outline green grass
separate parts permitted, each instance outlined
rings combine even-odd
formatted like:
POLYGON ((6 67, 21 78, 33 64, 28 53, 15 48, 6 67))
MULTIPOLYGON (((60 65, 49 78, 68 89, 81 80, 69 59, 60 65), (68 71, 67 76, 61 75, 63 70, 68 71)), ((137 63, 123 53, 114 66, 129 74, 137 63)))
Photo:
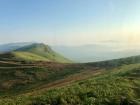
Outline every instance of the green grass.
MULTIPOLYGON (((94 63, 78 64, 66 64, 52 63, 48 63, 43 66, 39 65, 38 63, 34 63, 29 66, 28 63, 23 65, 21 61, 21 66, 16 65, 12 66, 9 62, 9 66, 2 63, 3 67, 4 68, 0 68, 0 105, 140 105, 140 65, 139 56, 135 57, 132 57, 124 59, 114 60, 94 63), (84 71, 89 70, 96 70, 105 69, 100 72, 102 73, 87 79, 83 80, 61 87, 54 87, 48 90, 43 86, 54 82, 58 80, 67 79, 65 78, 74 74, 79 74, 84 71)), ((14 63, 19 63, 18 61, 14 63)), ((41 63, 46 63, 45 61, 41 63)))
POLYGON ((46 84, 53 83, 54 81, 63 79, 70 75, 82 72, 82 71, 86 69, 81 66, 72 66, 60 64, 47 64, 47 68, 46 66, 40 66, 38 67, 36 63, 36 66, 24 66, 24 65, 13 67, 0 68, 0 96, 10 96, 19 94, 31 91, 32 90, 46 84))
POLYGON ((132 64, 130 65, 125 65, 111 70, 105 71, 101 74, 95 77, 75 83, 65 87, 53 89, 48 91, 43 91, 42 93, 38 94, 34 94, 30 96, 26 95, 20 95, 16 97, 10 98, 1 99, 0 101, 0 105, 139 105, 140 103, 140 64, 132 64))
POLYGON ((51 49, 48 45, 42 44, 31 44, 33 45, 26 46, 22 48, 15 50, 18 51, 29 52, 33 54, 37 55, 45 59, 49 59, 47 60, 57 62, 65 63, 69 63, 73 62, 68 59, 57 53, 51 49))
POLYGON ((18 49, 14 51, 9 52, 0 54, 0 61, 4 61, 2 60, 7 61, 34 61, 32 62, 37 61, 47 61, 52 62, 67 63, 71 63, 73 62, 59 54, 54 51, 48 46, 44 44, 31 44, 33 45, 29 45, 18 49))
POLYGON ((13 52, 13 53, 17 59, 21 59, 31 61, 48 61, 50 60, 46 58, 35 54, 29 52, 25 52, 17 51, 18 52, 13 52))
POLYGON ((57 103, 57 105, 79 105, 120 105, 121 103, 124 105, 139 105, 140 103, 140 64, 133 64, 135 65, 123 66, 118 69, 112 70, 105 73, 96 77, 83 81, 67 87, 53 90, 49 91, 50 92, 43 93, 39 96, 36 96, 31 99, 33 105, 42 103, 45 105, 49 104, 52 105, 56 105, 53 103, 57 103))

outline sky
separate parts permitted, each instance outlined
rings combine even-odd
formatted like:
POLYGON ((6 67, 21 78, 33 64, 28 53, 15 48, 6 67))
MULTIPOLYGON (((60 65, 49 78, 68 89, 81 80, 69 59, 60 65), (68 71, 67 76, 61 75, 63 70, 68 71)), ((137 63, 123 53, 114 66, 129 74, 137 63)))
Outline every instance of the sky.
POLYGON ((0 0, 0 44, 4 43, 21 42, 41 42, 46 43, 52 45, 75 45, 96 44, 124 44, 128 46, 138 46, 140 43, 140 0, 0 0))

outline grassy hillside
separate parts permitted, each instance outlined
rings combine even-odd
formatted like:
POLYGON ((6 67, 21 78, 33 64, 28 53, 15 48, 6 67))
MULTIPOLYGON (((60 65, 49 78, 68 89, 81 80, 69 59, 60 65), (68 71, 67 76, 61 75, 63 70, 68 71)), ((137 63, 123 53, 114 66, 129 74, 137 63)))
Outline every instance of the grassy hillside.
POLYGON ((51 90, 47 92, 42 92, 39 96, 31 97, 31 104, 33 105, 37 105, 41 104, 46 105, 48 104, 53 105, 139 105, 140 103, 140 64, 131 64, 133 65, 122 66, 119 68, 113 69, 110 71, 105 72, 102 74, 83 81, 81 81, 70 86, 65 87, 63 88, 51 90))
POLYGON ((106 61, 97 62, 91 63, 86 63, 87 65, 100 67, 103 68, 112 68, 120 66, 125 65, 133 64, 140 63, 140 55, 136 56, 133 56, 125 58, 117 59, 110 60, 106 61))
POLYGON ((140 97, 140 93, 139 95, 140 89, 140 66, 139 55, 134 57, 125 58, 121 59, 94 63, 76 64, 65 64, 50 62, 31 62, 33 63, 14 61, 1 61, 0 64, 0 105, 139 105, 140 97))
POLYGON ((130 64, 132 65, 127 65, 112 69, 111 70, 102 72, 102 74, 97 75, 91 78, 77 82, 68 86, 60 88, 52 89, 48 91, 43 91, 40 93, 34 92, 33 94, 27 95, 26 94, 11 98, 5 98, 0 100, 0 104, 3 105, 13 105, 62 105, 139 105, 140 103, 140 64, 130 64))
POLYGON ((15 60, 20 61, 44 61, 57 62, 66 63, 70 63, 71 61, 64 57, 59 54, 58 54, 55 52, 48 46, 44 44, 40 44, 36 43, 38 44, 33 44, 26 46, 20 48, 14 51, 2 54, 0 54, 0 60, 8 60, 6 61, 12 60, 10 61, 14 60, 15 62, 15 60))
POLYGON ((0 95, 4 96, 5 95, 12 95, 27 92, 25 91, 30 91, 35 88, 42 86, 42 85, 51 83, 57 80, 63 79, 64 78, 68 76, 73 74, 78 73, 83 70, 84 70, 84 68, 77 65, 70 67, 69 65, 59 64, 47 64, 47 63, 44 65, 40 65, 36 64, 30 65, 12 66, 6 67, 0 67, 0 95))
POLYGON ((17 52, 13 52, 14 56, 18 59, 21 59, 27 61, 25 60, 30 61, 51 61, 49 59, 44 57, 30 52, 16 51, 17 52))

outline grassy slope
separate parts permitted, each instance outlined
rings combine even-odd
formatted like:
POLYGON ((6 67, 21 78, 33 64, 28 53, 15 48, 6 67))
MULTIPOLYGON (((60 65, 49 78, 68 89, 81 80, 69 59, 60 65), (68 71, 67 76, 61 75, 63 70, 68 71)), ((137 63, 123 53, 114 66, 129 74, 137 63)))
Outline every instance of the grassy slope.
MULTIPOLYGON (((32 45, 21 48, 16 50, 16 52, 20 53, 21 52, 25 52, 23 53, 27 52, 31 54, 37 55, 43 58, 38 59, 38 56, 37 59, 35 59, 35 57, 32 59, 31 60, 35 61, 33 60, 44 60, 45 59, 51 61, 65 63, 70 63, 71 61, 57 53, 52 50, 49 46, 42 44, 32 44, 32 45)), ((23 58, 22 54, 18 54, 20 55, 17 57, 19 57, 23 58)), ((26 59, 26 56, 24 56, 24 59, 26 59)))
POLYGON ((66 63, 70 63, 72 62, 68 59, 64 57, 59 54, 58 54, 52 50, 49 46, 42 44, 37 44, 39 43, 35 44, 34 44, 23 47, 18 49, 14 51, 9 52, 1 54, 0 55, 0 61, 28 61, 32 62, 37 61, 46 61, 53 62, 66 63))
MULTIPOLYGON (((0 67, 0 95, 2 96, 9 95, 7 96, 14 95, 15 95, 26 92, 33 90, 35 88, 43 86, 41 85, 46 85, 50 83, 53 83, 54 81, 66 78, 66 77, 74 74, 79 73, 89 68, 87 66, 86 68, 80 65, 70 64, 65 64, 53 63, 43 62, 44 64, 43 66, 42 63, 36 63, 28 65, 29 64, 22 64, 16 65, 9 63, 9 65, 6 61, 6 65, 3 61, 2 65, 4 65, 0 67)), ((97 69, 92 68, 95 70, 97 69)), ((1 62, 0 64, 1 66, 1 62)))
POLYGON ((140 63, 140 55, 136 56, 133 56, 125 58, 117 59, 110 60, 106 61, 97 62, 93 63, 87 63, 87 65, 94 66, 96 66, 106 68, 112 68, 124 65, 125 63, 126 65, 140 63))
POLYGON ((96 70, 96 67, 103 69, 103 68, 107 70, 108 71, 103 71, 102 74, 97 76, 90 79, 85 80, 63 88, 59 88, 54 90, 44 91, 42 93, 38 94, 38 92, 32 96, 25 95, 17 96, 14 99, 10 98, 1 99, 0 101, 0 105, 5 105, 9 103, 11 105, 11 103, 19 105, 25 105, 29 103, 35 105, 40 105, 38 104, 45 105, 49 104, 52 105, 67 105, 68 103, 71 105, 77 105, 78 103, 81 105, 91 105, 89 104, 98 105, 117 105, 121 103, 121 102, 134 103, 131 105, 138 105, 135 103, 139 103, 140 94, 139 96, 140 88, 139 89, 140 84, 140 68, 139 59, 136 58, 138 57, 131 57, 131 58, 108 61, 98 63, 78 64, 69 64, 65 65, 61 64, 46 64, 45 66, 41 66, 35 63, 35 67, 21 65, 24 67, 20 67, 18 66, 15 68, 0 68, 0 90, 1 95, 14 95, 22 93, 29 92, 33 89, 37 87, 39 87, 45 84, 51 83, 57 80, 64 79, 68 76, 72 75, 76 73, 80 73, 84 70, 88 70, 91 69, 96 70), (116 66, 115 62, 117 62, 116 66))
POLYGON ((23 105, 139 105, 140 103, 140 64, 132 64, 130 65, 126 65, 107 71, 106 71, 99 75, 86 80, 80 81, 71 85, 66 87, 53 89, 45 92, 45 91, 39 94, 29 96, 25 94, 12 99, 13 98, 1 99, 0 103, 1 105, 5 105, 9 103, 13 103, 13 105, 23 105))
POLYGON ((140 103, 140 64, 132 64, 130 65, 122 66, 118 68, 114 69, 110 71, 105 72, 101 75, 82 81, 81 81, 70 86, 58 89, 52 90, 51 90, 48 92, 42 92, 42 94, 38 96, 32 97, 30 98, 32 104, 39 104, 43 103, 44 105, 47 104, 54 105, 54 103, 57 103, 57 105, 68 105, 66 104, 75 105, 79 104, 82 105, 139 105, 140 103))
POLYGON ((14 56, 18 59, 21 59, 29 61, 50 61, 50 60, 46 58, 36 54, 28 52, 16 51, 18 52, 13 52, 14 56))

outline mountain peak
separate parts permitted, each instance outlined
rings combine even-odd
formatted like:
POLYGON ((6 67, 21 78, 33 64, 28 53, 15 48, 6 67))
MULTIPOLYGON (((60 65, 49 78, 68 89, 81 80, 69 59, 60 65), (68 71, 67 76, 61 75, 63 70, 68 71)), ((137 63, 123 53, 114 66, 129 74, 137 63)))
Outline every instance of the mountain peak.
POLYGON ((56 52, 52 50, 50 46, 46 45, 43 43, 34 43, 32 44, 18 48, 18 49, 13 50, 10 52, 8 53, 12 54, 12 60, 13 58, 16 59, 22 60, 37 61, 45 61, 54 62, 67 63, 71 61, 69 60, 56 52))

